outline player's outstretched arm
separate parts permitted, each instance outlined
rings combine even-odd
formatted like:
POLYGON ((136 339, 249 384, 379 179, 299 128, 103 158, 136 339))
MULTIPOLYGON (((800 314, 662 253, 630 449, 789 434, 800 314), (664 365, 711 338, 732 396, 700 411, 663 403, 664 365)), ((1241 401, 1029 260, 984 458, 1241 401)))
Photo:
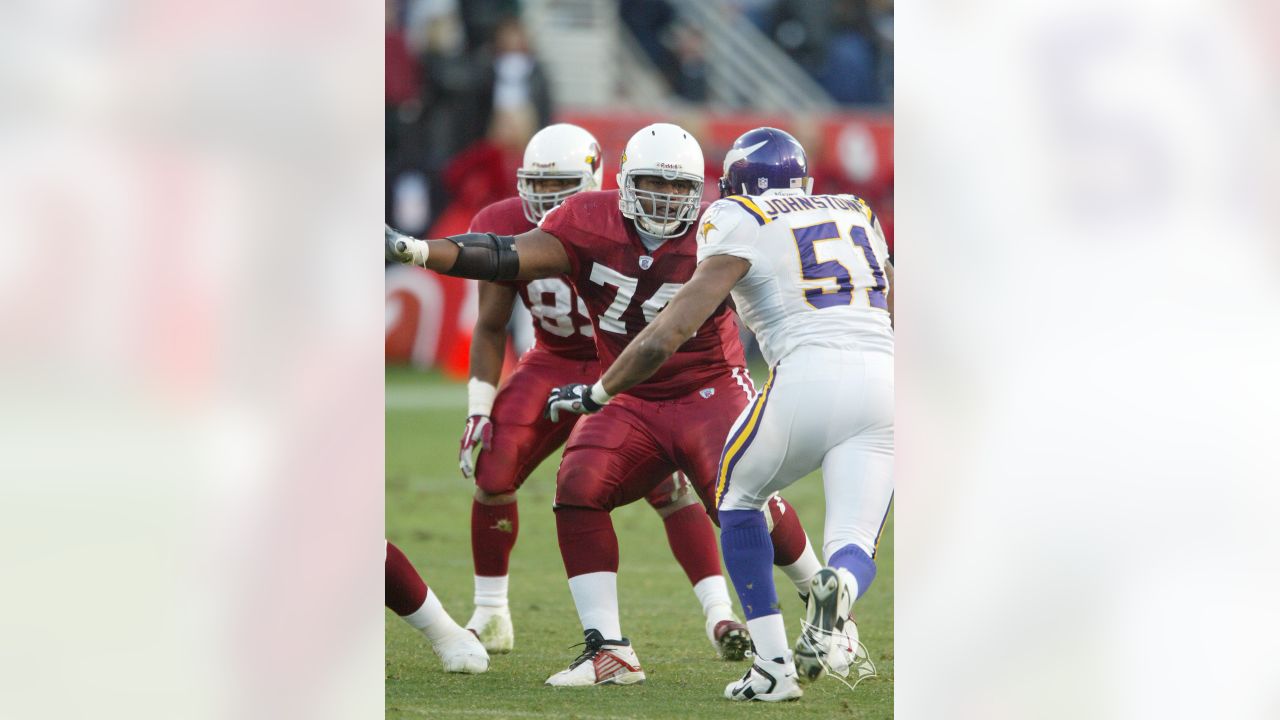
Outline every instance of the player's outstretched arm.
POLYGON ((471 233, 435 240, 413 238, 384 225, 386 260, 415 265, 447 275, 483 280, 528 280, 559 275, 571 271, 569 259, 561 243, 553 236, 537 228, 516 237, 495 235, 491 233, 471 233))

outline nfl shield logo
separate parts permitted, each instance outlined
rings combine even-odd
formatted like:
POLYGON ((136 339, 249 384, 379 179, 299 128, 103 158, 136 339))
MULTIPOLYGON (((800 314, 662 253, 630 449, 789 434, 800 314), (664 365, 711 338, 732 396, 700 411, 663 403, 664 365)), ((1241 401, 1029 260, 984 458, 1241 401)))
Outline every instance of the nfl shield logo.
POLYGON ((761 190, 764 190, 768 188, 769 181, 764 177, 760 177, 757 181, 758 188, 761 190))
POLYGON ((642 270, 646 270, 650 268, 653 262, 653 258, 649 256, 639 256, 639 266, 642 270))
POLYGON ((706 388, 699 391, 699 395, 704 399, 709 398, 715 394, 715 388, 706 388))

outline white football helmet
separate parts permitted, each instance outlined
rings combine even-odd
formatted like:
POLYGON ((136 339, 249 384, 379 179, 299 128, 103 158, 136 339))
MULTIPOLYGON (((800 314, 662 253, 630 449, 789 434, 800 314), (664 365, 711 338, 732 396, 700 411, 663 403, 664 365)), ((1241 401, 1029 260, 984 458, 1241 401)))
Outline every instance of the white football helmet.
POLYGON ((705 166, 700 145, 692 135, 674 124, 656 123, 641 129, 628 142, 620 161, 618 178, 620 210, 624 216, 633 220, 640 231, 659 238, 669 238, 681 235, 698 217, 703 190, 705 166), (694 188, 687 194, 658 193, 635 189, 635 179, 640 176, 656 176, 668 180, 690 180, 694 188))
POLYGON ((543 128, 532 137, 526 147, 522 165, 517 172, 517 187, 526 219, 537 224, 545 213, 576 193, 600 188, 602 180, 602 155, 599 143, 591 133, 576 125, 560 123, 543 128), (578 184, 568 189, 554 192, 534 192, 533 181, 545 179, 565 179, 578 180, 578 184))

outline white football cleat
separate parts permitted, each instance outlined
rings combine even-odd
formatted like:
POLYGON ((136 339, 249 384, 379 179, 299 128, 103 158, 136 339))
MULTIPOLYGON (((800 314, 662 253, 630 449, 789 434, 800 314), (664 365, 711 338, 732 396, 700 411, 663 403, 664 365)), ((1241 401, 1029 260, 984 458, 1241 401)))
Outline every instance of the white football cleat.
POLYGON ((483 646, 471 631, 459 627, 456 632, 450 633, 446 638, 432 645, 432 649, 441 660, 446 672, 477 674, 486 672, 489 666, 489 657, 483 646))
POLYGON ((479 638, 485 649, 491 653, 508 653, 512 651, 514 643, 514 631, 509 609, 505 607, 498 608, 494 607, 477 606, 471 618, 466 624, 466 628, 474 633, 479 638))
POLYGON ((738 661, 744 659, 747 651, 751 648, 751 641, 748 628, 735 617, 719 621, 709 620, 706 623, 707 636, 720 658, 729 661, 738 661))
POLYGON ((628 639, 616 640, 606 640, 595 628, 585 631, 585 649, 566 669, 555 674, 546 680, 545 684, 554 687, 587 687, 604 684, 629 685, 645 682, 645 674, 641 669, 637 656, 628 639))
POLYGON ((771 660, 762 659, 757 657, 753 665, 740 680, 731 683, 726 686, 724 694, 726 699, 737 701, 756 701, 775 702, 795 700, 803 696, 803 691, 799 684, 795 667, 789 660, 782 658, 771 660))
POLYGON ((856 634, 856 626, 849 621, 854 601, 854 580, 846 569, 824 567, 811 580, 808 602, 802 631, 794 647, 795 665, 800 677, 811 681, 819 679, 829 668, 842 666, 846 675, 853 656, 851 652, 845 653, 849 638, 845 633, 845 625, 850 624, 856 634))
POLYGON ((853 666, 858 661, 859 635, 855 621, 850 617, 845 620, 840 630, 835 631, 826 658, 827 668, 830 673, 843 677, 848 677, 853 666))

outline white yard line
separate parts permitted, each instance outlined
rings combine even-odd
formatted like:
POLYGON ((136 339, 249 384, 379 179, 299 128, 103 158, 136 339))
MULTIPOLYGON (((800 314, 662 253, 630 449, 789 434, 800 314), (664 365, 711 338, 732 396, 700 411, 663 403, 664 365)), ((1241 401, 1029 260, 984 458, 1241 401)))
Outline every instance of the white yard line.
MULTIPOLYGON (((423 716, 439 716, 443 715, 469 717, 518 718, 563 718, 565 714, 562 710, 541 712, 529 711, 463 709, 445 709, 433 708, 429 710, 410 707, 396 707, 395 710, 423 716)), ((572 716, 581 720, 636 720, 639 716, 592 715, 579 713, 575 711, 572 716)))

